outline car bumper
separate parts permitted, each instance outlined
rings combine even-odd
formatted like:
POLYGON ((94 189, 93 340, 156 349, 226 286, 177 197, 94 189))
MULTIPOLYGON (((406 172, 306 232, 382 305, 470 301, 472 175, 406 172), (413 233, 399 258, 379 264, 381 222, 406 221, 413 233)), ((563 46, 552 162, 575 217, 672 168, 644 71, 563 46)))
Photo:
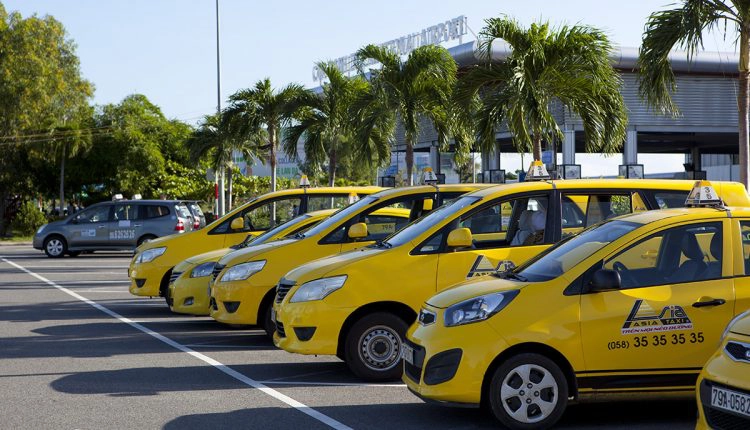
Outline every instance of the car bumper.
POLYGON ((147 296, 154 297, 160 295, 160 289, 162 280, 164 276, 171 268, 171 266, 162 266, 149 263, 141 264, 130 263, 129 274, 130 281, 129 292, 134 295, 139 296, 147 296))
POLYGON ((473 407, 480 405, 482 385, 486 372, 493 360, 508 346, 488 324, 478 323, 448 328, 444 327, 439 319, 435 323, 425 326, 414 324, 407 335, 406 345, 411 346, 414 351, 413 363, 404 362, 404 373, 402 378, 411 392, 427 401, 453 406, 473 407))
POLYGON ((39 235, 35 235, 32 241, 32 245, 34 249, 43 250, 43 237, 39 235))
POLYGON ((210 280, 210 276, 195 278, 191 278, 189 273, 184 273, 169 285, 170 297, 169 295, 170 309, 175 313, 205 316, 209 315, 209 302, 210 294, 209 290, 210 280))
POLYGON ((273 286, 260 286, 254 285, 246 281, 224 282, 217 282, 213 283, 211 291, 211 297, 215 303, 215 307, 210 308, 210 316, 217 321, 228 324, 248 324, 253 325, 258 323, 258 310, 262 299, 266 292, 273 288, 273 286))
POLYGON ((300 354, 337 355, 339 335, 346 319, 356 308, 342 308, 332 307, 321 300, 308 302, 275 304, 277 330, 274 336, 274 344, 278 347, 287 351, 300 354))
MULTIPOLYGON (((742 416, 711 405, 712 387, 719 387, 750 396, 750 362, 732 360, 724 351, 724 344, 721 349, 708 361, 698 379, 696 386, 696 396, 699 414, 695 429, 728 428, 750 428, 750 416, 742 416)), ((737 341, 750 344, 750 336, 744 336, 740 339, 733 335, 737 341)))

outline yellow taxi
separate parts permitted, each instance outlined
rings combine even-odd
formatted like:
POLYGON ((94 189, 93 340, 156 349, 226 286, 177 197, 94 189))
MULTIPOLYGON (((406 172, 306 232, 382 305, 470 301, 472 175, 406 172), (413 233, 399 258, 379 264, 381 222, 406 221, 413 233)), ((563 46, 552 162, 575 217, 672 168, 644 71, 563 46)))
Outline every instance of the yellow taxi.
POLYGON ((750 255, 743 245, 743 238, 750 233, 750 208, 724 207, 706 184, 700 184, 688 199, 706 206, 639 212, 605 221, 559 243, 512 271, 463 283, 435 295, 425 302, 403 345, 404 381, 410 390, 423 399, 439 403, 468 406, 487 405, 502 424, 513 429, 549 428, 560 418, 569 402, 623 396, 692 395, 700 368, 713 353, 727 323, 740 312, 750 308, 750 255))
MULTIPOLYGON (((663 207, 682 206, 695 181, 653 180, 601 180, 590 180, 525 182, 494 187, 464 195, 449 205, 444 206, 376 245, 308 263, 288 272, 281 281, 275 307, 277 324, 286 330, 275 335, 275 343, 281 348, 294 353, 339 356, 357 376, 370 380, 400 379, 402 372, 400 363, 401 343, 408 326, 416 320, 421 304, 435 293, 459 282, 513 268, 538 254, 563 238, 601 221, 619 215, 663 207), (307 295, 306 290, 326 282, 328 294, 325 298, 307 295)), ((714 184, 724 198, 734 204, 750 204, 742 184, 725 182, 714 184)))
POLYGON ((329 209, 318 211, 308 212, 265 232, 258 236, 248 235, 245 241, 232 247, 211 251, 191 257, 177 264, 171 272, 167 301, 171 310, 176 313, 198 315, 209 315, 209 279, 217 262, 224 256, 233 251, 292 236, 311 227, 334 213, 336 209, 329 209))
MULTIPOLYGON (((742 429, 750 429, 750 309, 738 316, 729 323, 722 336, 719 348, 704 367, 696 385, 696 394, 699 412, 699 416, 696 429, 714 429, 719 430, 742 429)), ((743 237, 746 243, 745 247, 750 246, 750 235, 743 237)))
POLYGON ((379 187, 321 187, 282 190, 261 195, 234 210, 223 217, 202 229, 188 233, 163 237, 145 243, 137 248, 129 266, 130 293, 137 296, 157 296, 166 297, 172 268, 178 263, 189 257, 209 251, 229 247, 243 241, 248 234, 257 235, 297 216, 310 211, 347 206, 353 197, 369 195, 384 189, 379 187))
MULTIPOLYGON (((275 329, 272 314, 272 306, 276 286, 283 275, 299 265, 319 258, 371 244, 397 231, 444 201, 454 199, 465 193, 490 185, 474 184, 453 184, 430 186, 426 185, 386 190, 363 198, 303 233, 291 238, 237 251, 221 259, 214 270, 217 275, 211 286, 211 317, 222 323, 233 324, 259 324, 271 337, 275 329)), ((332 283, 322 283, 308 293, 325 295, 337 280, 332 283)))

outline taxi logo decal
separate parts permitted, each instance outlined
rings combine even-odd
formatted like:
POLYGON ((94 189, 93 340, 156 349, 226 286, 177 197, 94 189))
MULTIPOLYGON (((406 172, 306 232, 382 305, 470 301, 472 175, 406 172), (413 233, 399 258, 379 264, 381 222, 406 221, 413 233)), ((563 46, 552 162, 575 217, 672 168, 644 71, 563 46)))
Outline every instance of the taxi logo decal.
POLYGON ((516 265, 510 260, 501 260, 496 266, 492 264, 488 258, 483 255, 479 255, 467 275, 467 279, 488 275, 513 269, 516 265))
POLYGON ((631 334, 657 332, 685 330, 689 330, 694 327, 686 312, 681 306, 673 305, 665 306, 658 315, 653 308, 641 299, 636 301, 621 330, 622 334, 631 334))

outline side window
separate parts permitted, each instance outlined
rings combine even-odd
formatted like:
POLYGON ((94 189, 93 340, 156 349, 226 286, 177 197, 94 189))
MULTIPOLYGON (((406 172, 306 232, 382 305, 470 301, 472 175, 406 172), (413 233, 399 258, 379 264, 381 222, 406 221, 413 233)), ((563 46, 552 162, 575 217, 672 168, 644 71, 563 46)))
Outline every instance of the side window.
POLYGON ((404 196, 399 200, 391 201, 377 206, 373 206, 357 215, 327 235, 321 242, 325 244, 339 243, 343 243, 351 241, 348 237, 348 230, 351 225, 362 222, 366 224, 368 228, 368 237, 359 240, 366 241, 381 240, 406 226, 410 221, 410 215, 414 208, 422 208, 425 200, 431 200, 431 197, 417 196, 404 196), (401 211, 404 216, 383 213, 386 209, 388 212, 397 211, 401 211))
POLYGON ((745 275, 750 275, 750 221, 741 221, 740 223, 743 254, 744 261, 745 275))
POLYGON ((659 209, 674 208, 684 207, 688 192, 670 191, 658 191, 653 193, 653 197, 657 204, 659 209))
POLYGON ((307 212, 329 209, 338 209, 350 205, 350 199, 348 196, 338 195, 308 195, 307 200, 307 212))
POLYGON ((132 220, 138 219, 138 206, 133 204, 118 204, 114 206, 113 221, 117 221, 132 220))
POLYGON ((671 228, 652 235, 640 241, 605 261, 603 268, 620 272, 623 288, 635 288, 716 279, 721 277, 723 244, 722 239, 722 222, 711 222, 671 228))
POLYGON ((109 221, 109 217, 111 206, 107 205, 86 209, 75 217, 81 223, 92 223, 105 222, 109 221))
POLYGON ((243 231, 264 231, 286 222, 299 215, 300 201, 300 197, 291 198, 272 201, 245 212, 243 214, 245 227, 243 231), (276 216, 275 223, 272 220, 272 213, 275 211, 276 216))
POLYGON ((169 215, 169 210, 166 206, 158 205, 147 205, 142 208, 144 213, 143 218, 149 219, 152 218, 156 218, 169 215))
POLYGON ((368 235, 366 240, 372 240, 376 241, 381 240, 401 229, 408 223, 408 219, 404 217, 381 215, 367 215, 363 222, 368 226, 368 235))
POLYGON ((630 213, 636 208, 640 210, 645 210, 645 206, 637 193, 628 193, 626 194, 563 194, 562 199, 562 214, 561 224, 563 237, 579 232, 584 228, 614 217, 630 213))
POLYGON ((461 219, 458 226, 471 229, 475 247, 479 249, 493 247, 516 246, 523 246, 534 245, 543 243, 548 203, 547 196, 536 196, 532 197, 525 197, 498 203, 471 213, 461 219))

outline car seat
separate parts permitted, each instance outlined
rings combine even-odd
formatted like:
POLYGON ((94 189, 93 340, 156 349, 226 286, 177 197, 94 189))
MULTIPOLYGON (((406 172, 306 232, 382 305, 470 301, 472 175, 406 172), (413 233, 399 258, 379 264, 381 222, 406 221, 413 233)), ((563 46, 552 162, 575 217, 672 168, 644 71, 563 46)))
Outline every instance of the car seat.
POLYGON ((519 215, 518 225, 518 229, 510 244, 512 246, 519 246, 524 244, 527 238, 533 234, 534 230, 532 224, 532 217, 537 212, 529 210, 525 210, 519 215))
POLYGON ((716 261, 709 262, 705 271, 701 277, 701 279, 716 279, 721 277, 722 271, 722 258, 723 246, 721 232, 717 231, 713 236, 710 243, 710 252, 712 256, 716 261))
POLYGON ((698 279, 698 275, 702 274, 707 269, 707 265, 704 261, 704 255, 696 238, 693 233, 686 232, 681 240, 681 251, 688 259, 680 265, 674 273, 667 277, 667 283, 676 283, 685 282, 698 279))

